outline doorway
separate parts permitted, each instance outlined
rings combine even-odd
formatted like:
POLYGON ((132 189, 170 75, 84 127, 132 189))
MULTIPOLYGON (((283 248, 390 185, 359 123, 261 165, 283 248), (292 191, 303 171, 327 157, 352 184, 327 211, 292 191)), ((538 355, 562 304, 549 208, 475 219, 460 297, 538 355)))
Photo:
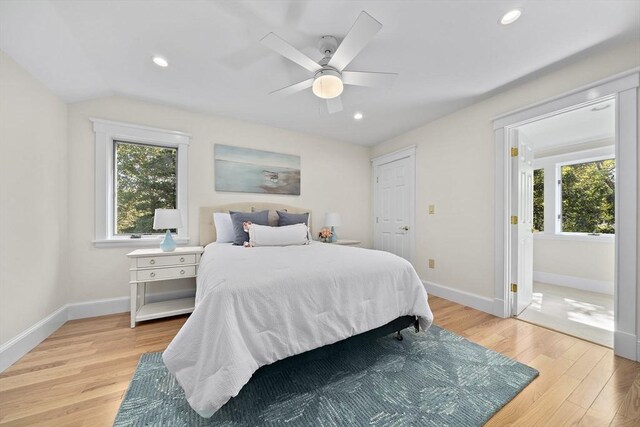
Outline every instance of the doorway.
POLYGON ((411 262, 413 261, 414 245, 415 187, 415 148, 414 146, 372 159, 373 171, 374 233, 374 248, 380 250, 391 252, 411 262))
POLYGON ((594 106, 607 97, 615 99, 615 157, 616 161, 615 214, 615 255, 614 278, 614 354, 634 360, 639 360, 637 293, 638 269, 637 257, 638 251, 637 205, 638 199, 638 88, 640 84, 640 74, 637 68, 579 88, 548 100, 495 117, 493 123, 495 138, 496 169, 495 264, 496 273, 494 314, 503 317, 510 317, 514 285, 517 290, 517 271, 514 267, 519 248, 512 239, 518 228, 511 224, 512 208, 511 176, 512 172, 510 129, 581 107, 594 106))
POLYGON ((512 145, 517 145, 512 161, 512 199, 517 205, 517 229, 513 234, 518 243, 517 273, 517 291, 513 294, 511 315, 523 320, 609 347, 613 347, 614 313, 615 221, 615 98, 608 97, 591 104, 537 120, 510 129, 512 145))

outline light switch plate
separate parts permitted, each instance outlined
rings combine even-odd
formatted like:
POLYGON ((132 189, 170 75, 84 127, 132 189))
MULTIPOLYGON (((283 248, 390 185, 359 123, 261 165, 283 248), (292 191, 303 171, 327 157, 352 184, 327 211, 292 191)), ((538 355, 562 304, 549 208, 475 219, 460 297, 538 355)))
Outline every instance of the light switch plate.
POLYGON ((430 259, 429 258, 428 263, 429 268, 434 269, 435 267, 435 261, 434 259, 430 259))
POLYGON ((429 205, 428 209, 428 213, 431 214, 435 214, 435 205, 429 205))

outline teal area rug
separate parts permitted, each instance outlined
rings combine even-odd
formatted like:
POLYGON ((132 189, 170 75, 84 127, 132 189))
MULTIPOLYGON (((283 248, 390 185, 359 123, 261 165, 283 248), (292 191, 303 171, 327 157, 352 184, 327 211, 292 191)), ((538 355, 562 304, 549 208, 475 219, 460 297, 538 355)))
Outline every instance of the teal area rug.
POLYGON ((538 371, 436 326, 432 326, 426 333, 416 333, 409 329, 403 331, 404 340, 398 342, 393 335, 376 338, 363 334, 324 349, 319 349, 261 368, 235 398, 231 400, 209 419, 200 418, 189 406, 179 385, 163 364, 160 353, 149 353, 142 356, 115 420, 114 426, 261 426, 265 425, 312 426, 481 426, 537 376, 538 371))

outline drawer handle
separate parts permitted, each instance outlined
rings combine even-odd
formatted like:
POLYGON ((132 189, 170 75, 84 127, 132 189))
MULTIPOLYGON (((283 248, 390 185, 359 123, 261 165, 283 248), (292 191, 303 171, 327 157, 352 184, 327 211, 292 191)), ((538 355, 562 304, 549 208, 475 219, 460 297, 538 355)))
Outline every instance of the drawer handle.
POLYGON ((153 264, 151 265, 155 264, 155 260, 153 259, 152 259, 150 260, 150 264, 153 264))
POLYGON ((150 277, 155 277, 155 273, 153 272, 151 272, 150 275, 150 277))
POLYGON ((180 274, 183 275, 185 274, 185 270, 180 270, 180 274))
POLYGON ((181 257, 180 260, 180 262, 184 262, 185 261, 184 257, 181 257))

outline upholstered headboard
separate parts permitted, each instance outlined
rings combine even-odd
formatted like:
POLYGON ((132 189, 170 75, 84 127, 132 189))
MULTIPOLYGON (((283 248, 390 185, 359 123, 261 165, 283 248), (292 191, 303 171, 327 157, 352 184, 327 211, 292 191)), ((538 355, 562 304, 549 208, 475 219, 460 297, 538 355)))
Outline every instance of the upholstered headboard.
POLYGON ((213 213, 218 212, 241 211, 245 212, 269 210, 269 224, 274 226, 277 225, 278 218, 276 210, 285 211, 292 213, 309 213, 309 225, 311 225, 311 210, 282 204, 258 202, 244 202, 210 207, 201 207, 199 212, 200 216, 199 221, 199 237, 200 245, 204 246, 216 240, 216 232, 213 220, 213 213))

